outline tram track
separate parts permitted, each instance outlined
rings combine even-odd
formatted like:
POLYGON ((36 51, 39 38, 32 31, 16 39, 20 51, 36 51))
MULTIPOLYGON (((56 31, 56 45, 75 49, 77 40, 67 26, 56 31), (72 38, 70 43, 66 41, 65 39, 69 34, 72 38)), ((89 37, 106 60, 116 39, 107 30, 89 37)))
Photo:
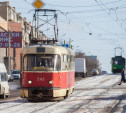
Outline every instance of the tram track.
MULTIPOLYGON (((75 105, 79 107, 70 106, 69 111, 68 113, 76 113, 80 110, 82 106, 87 106, 86 110, 87 109, 89 109, 90 113, 92 112, 92 108, 91 108, 86 105, 88 105, 93 101, 97 100, 101 95, 102 97, 104 93, 105 94, 109 92, 109 90, 114 89, 118 89, 115 87, 114 86, 118 84, 118 81, 114 83, 111 87, 97 87, 100 81, 99 79, 99 82, 95 82, 97 83, 93 86, 95 87, 90 87, 88 88, 87 86, 83 88, 84 87, 76 87, 75 89, 75 93, 72 94, 70 98, 64 99, 66 100, 50 103, 46 102, 45 106, 43 102, 39 105, 38 103, 31 104, 27 101, 21 101, 24 99, 18 100, 20 99, 16 100, 12 100, 11 102, 11 100, 7 102, 1 102, 1 104, 4 103, 10 103, 8 102, 12 103, 13 102, 15 103, 22 102, 16 105, 7 106, 7 107, 0 109, 0 110, 4 111, 4 109, 8 109, 8 111, 14 107, 14 108, 19 109, 22 111, 23 106, 25 106, 23 107, 31 110, 29 110, 29 112, 27 113, 33 113, 40 112, 44 113, 44 111, 49 111, 47 110, 52 109, 63 104, 62 102, 66 102, 67 103, 73 101, 73 102, 78 99, 79 96, 80 100, 82 95, 86 97, 86 99, 84 97, 84 101, 86 100, 86 102, 79 101, 81 102, 80 103, 75 105), (94 90, 101 89, 102 92, 97 93, 98 92, 94 90), (84 92, 86 89, 87 93, 85 94, 83 94, 83 90, 84 92), (93 91, 94 95, 90 95, 93 91), (103 88, 103 92, 102 90, 103 88), (89 98, 88 96, 89 94, 89 98), (25 105, 26 103, 26 107, 25 105), (95 94, 96 93, 96 96, 95 94), (47 104, 49 105, 46 105, 47 104), (31 109, 30 108, 33 108, 31 109)), ((108 111, 110 111, 113 109, 111 108, 110 107, 108 111)), ((117 105, 117 102, 113 104, 114 107, 116 103, 117 105)), ((107 110, 109 108, 106 108, 106 112, 107 110)), ((56 109, 56 111, 58 110, 60 109, 56 109)), ((101 81, 103 79, 102 77, 101 81)), ((85 84, 84 82, 83 86, 85 84)), ((79 86, 81 85, 80 83, 79 86)), ((122 89, 124 89, 123 87, 122 89)))
MULTIPOLYGON (((91 98, 90 100, 88 100, 88 102, 85 103, 81 103, 79 104, 79 107, 71 111, 69 111, 69 113, 76 113, 82 106, 89 104, 91 101, 93 101, 100 96, 108 92, 109 90, 111 90, 111 88, 107 88, 107 90, 105 90, 104 92, 102 92, 93 98, 91 98)), ((60 104, 60 102, 62 102, 62 101, 59 102, 54 104, 54 103, 43 108, 43 107, 36 110, 34 110, 31 112, 30 113, 38 112, 44 109, 45 110, 48 109, 49 107, 55 107, 56 106, 56 104, 60 104)), ((75 94, 73 94, 73 96, 70 97, 73 97, 76 96, 81 93, 79 92, 75 94)), ((66 101, 66 102, 69 101, 69 98, 65 100, 63 100, 63 101, 66 101)), ((117 84, 116 82, 115 84, 114 83, 112 87, 114 87, 116 83, 117 84)), ((86 94, 86 95, 90 94, 90 92, 86 94)), ((73 100, 70 100, 71 101, 75 100, 76 98, 73 99, 73 100)), ((80 89, 81 91, 82 89, 80 89)), ((74 108, 74 106, 72 108, 74 108)), ((91 109, 89 108, 91 110, 91 109)), ((76 90, 76 89, 75 89, 76 90)), ((77 97, 78 98, 78 97, 77 97)))
MULTIPOLYGON (((71 113, 77 113, 78 110, 83 106, 90 103, 96 99, 97 98, 108 92, 108 91, 112 89, 110 88, 107 89, 107 90, 103 92, 91 99, 86 103, 81 103, 78 108, 74 109, 75 110, 68 112, 71 113)), ((113 84, 112 88, 117 84, 116 82, 115 84, 113 84)), ((112 109, 112 106, 111 109, 109 111, 113 110, 112 109)), ((88 107, 89 111, 91 111, 90 108, 89 109, 88 107)), ((94 112, 89 112, 92 113, 94 112)), ((115 106, 115 103, 114 104, 115 106)), ((112 112, 111 111, 111 113, 112 113, 112 112)))
POLYGON ((116 101, 115 106, 114 104, 111 110, 110 113, 114 113, 114 112, 117 108, 118 106, 122 101, 125 96, 126 98, 126 93, 122 95, 121 95, 119 99, 119 100, 116 101))
MULTIPOLYGON (((96 83, 96 81, 98 81, 100 82, 95 85, 96 87, 98 84, 105 83, 105 81, 110 80, 108 79, 106 80, 106 76, 100 76, 99 77, 101 78, 97 78, 97 76, 94 76, 94 80, 93 81, 91 77, 87 82, 86 79, 88 79, 88 77, 85 78, 85 83, 81 85, 87 85, 87 83, 89 87, 90 84, 96 83), (95 79, 96 78, 98 79, 95 79)), ((111 76, 112 75, 107 75, 107 76, 111 76)), ((82 78, 80 81, 80 83, 82 79, 83 80, 82 78)))
POLYGON ((16 103, 15 105, 8 106, 5 108, 0 108, 0 110, 8 109, 12 108, 16 106, 23 105, 21 104, 29 102, 25 99, 15 99, 17 100, 13 100, 0 102, 0 104, 12 103, 12 102, 16 103), (17 103, 19 103, 18 105, 17 103))

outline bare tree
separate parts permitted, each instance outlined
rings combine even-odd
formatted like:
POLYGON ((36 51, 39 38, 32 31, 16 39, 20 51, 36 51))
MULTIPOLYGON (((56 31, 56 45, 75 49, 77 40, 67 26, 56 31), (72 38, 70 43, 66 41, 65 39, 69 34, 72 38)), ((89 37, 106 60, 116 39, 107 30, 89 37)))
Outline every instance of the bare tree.
POLYGON ((77 51, 76 54, 76 58, 85 58, 86 60, 86 65, 88 73, 88 75, 91 73, 92 69, 98 69, 100 73, 101 71, 101 70, 99 66, 99 61, 97 60, 95 60, 85 55, 86 54, 80 51, 77 51))

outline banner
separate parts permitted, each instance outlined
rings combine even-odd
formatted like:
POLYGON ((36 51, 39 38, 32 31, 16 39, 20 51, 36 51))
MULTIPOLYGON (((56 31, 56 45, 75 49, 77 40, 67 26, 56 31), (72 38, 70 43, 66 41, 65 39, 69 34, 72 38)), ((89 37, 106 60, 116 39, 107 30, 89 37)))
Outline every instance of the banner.
MULTIPOLYGON (((11 32, 10 35, 10 44, 11 42, 10 47, 13 48, 21 48, 22 46, 22 33, 20 32, 11 32)), ((9 44, 9 39, 8 36, 9 38, 9 33, 7 32, 0 32, 0 48, 8 48, 9 44)))

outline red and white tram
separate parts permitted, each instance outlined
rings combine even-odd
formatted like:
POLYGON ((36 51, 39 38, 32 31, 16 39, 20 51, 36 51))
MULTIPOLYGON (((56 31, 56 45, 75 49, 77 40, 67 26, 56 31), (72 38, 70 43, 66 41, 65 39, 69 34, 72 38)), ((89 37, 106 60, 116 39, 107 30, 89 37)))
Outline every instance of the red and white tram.
POLYGON ((50 99, 57 100, 63 99, 67 97, 72 93, 74 89, 75 73, 75 55, 72 49, 60 46, 52 45, 32 45, 34 46, 29 46, 23 49, 21 53, 21 80, 20 78, 21 86, 21 96, 22 98, 26 98, 29 100, 46 99, 46 100, 50 99))

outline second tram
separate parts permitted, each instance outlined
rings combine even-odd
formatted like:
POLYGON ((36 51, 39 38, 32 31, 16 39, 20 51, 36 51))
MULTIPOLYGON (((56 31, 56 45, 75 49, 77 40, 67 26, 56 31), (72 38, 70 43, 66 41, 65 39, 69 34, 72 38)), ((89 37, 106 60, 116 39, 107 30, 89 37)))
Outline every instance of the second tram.
POLYGON ((124 58, 121 56, 115 56, 117 57, 113 57, 112 60, 112 72, 115 73, 121 73, 121 71, 124 67, 125 69, 125 58, 124 58))

